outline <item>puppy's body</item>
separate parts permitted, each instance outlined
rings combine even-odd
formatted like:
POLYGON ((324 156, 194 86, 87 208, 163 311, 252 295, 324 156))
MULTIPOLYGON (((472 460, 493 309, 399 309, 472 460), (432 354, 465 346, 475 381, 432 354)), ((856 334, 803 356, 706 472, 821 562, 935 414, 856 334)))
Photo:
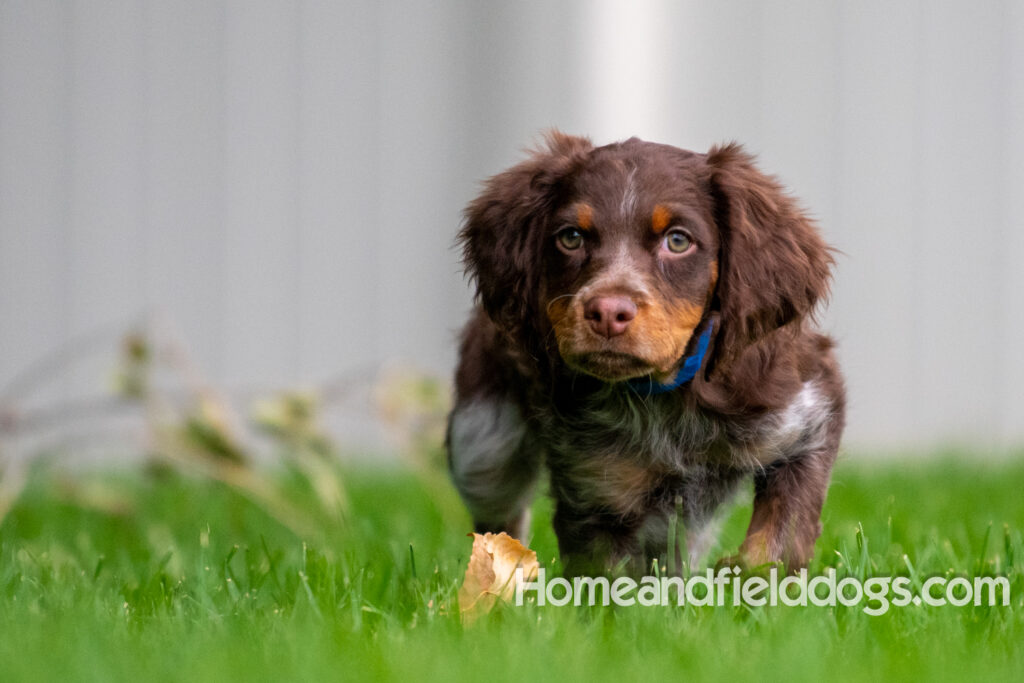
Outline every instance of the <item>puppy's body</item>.
POLYGON ((482 303, 464 332, 448 441, 452 475, 479 529, 518 532, 542 463, 546 463, 556 504, 555 529, 568 572, 600 571, 627 559, 636 571, 667 552, 670 518, 678 513, 686 527, 690 561, 695 563, 712 535, 708 533, 715 510, 747 475, 755 478, 755 509, 741 558, 750 565, 781 559, 793 567, 807 562, 820 529, 819 516, 843 425, 844 393, 829 339, 812 331, 805 321, 826 289, 831 258, 816 231, 790 200, 734 146, 702 155, 635 140, 595 149, 585 140, 555 134, 548 149, 495 178, 468 211, 462 238, 482 303), (688 358, 696 375, 675 387, 688 358))

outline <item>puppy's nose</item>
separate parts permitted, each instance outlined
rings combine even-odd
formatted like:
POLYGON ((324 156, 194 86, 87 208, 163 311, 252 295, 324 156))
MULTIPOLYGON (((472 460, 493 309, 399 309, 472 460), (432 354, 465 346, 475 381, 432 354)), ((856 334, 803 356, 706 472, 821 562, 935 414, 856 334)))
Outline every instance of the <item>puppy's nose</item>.
POLYGON ((584 316, 596 333, 609 338, 623 334, 637 314, 637 306, 629 297, 615 295, 617 296, 598 296, 587 301, 584 306, 584 316))

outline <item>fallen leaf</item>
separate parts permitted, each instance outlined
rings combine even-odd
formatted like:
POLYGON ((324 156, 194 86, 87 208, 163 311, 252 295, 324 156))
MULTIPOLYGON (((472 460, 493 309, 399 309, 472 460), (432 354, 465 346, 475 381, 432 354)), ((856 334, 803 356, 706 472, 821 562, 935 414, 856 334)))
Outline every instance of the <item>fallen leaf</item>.
POLYGON ((522 567, 524 580, 535 580, 539 566, 536 553, 505 532, 495 534, 472 534, 474 540, 471 554, 463 584, 459 592, 459 602, 463 620, 467 623, 488 612, 499 602, 509 602, 514 598, 516 587, 516 569, 522 567))

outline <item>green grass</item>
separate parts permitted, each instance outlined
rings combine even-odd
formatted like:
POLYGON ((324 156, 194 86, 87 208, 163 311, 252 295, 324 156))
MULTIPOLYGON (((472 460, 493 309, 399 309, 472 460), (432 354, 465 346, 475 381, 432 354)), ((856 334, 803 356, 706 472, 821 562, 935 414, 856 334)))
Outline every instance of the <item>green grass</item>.
MULTIPOLYGON (((397 470, 353 470, 345 473, 351 508, 343 524, 325 527, 305 542, 236 491, 219 484, 168 474, 96 473, 77 478, 72 489, 51 471, 37 474, 0 527, 0 680, 319 680, 323 679, 468 680, 647 680, 737 676, 785 680, 860 679, 986 679, 1024 672, 1024 545, 1024 462, 846 461, 835 473, 813 570, 836 566, 842 575, 908 575, 907 556, 916 574, 1007 575, 1012 587, 1011 607, 907 607, 873 618, 856 607, 679 608, 505 608, 464 629, 456 614, 455 596, 469 556, 468 520, 447 483, 397 470)), ((544 565, 558 571, 548 502, 538 501, 531 544, 544 565)), ((750 506, 741 502, 726 524, 721 550, 736 550, 750 506)))

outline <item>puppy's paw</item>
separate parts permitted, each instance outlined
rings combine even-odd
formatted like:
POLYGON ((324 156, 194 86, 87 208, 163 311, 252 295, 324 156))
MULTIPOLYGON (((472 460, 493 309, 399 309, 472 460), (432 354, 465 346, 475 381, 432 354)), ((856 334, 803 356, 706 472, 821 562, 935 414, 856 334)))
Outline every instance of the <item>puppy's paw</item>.
POLYGON ((750 575, 767 576, 773 567, 778 568, 780 572, 785 570, 783 562, 779 560, 775 560, 742 552, 720 558, 715 565, 716 573, 723 569, 739 567, 741 575, 750 575))

